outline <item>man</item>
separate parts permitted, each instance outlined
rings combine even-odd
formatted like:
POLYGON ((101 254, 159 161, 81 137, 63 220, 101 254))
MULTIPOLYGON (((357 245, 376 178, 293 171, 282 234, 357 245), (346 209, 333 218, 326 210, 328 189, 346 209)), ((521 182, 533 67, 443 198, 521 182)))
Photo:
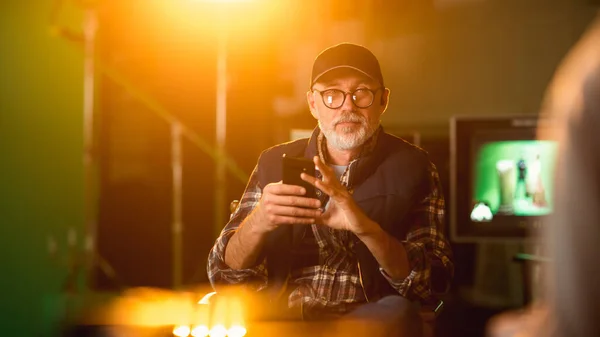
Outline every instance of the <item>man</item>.
POLYGON ((446 291, 453 274, 452 252, 444 234, 444 201, 437 171, 424 151, 383 131, 379 121, 389 102, 390 91, 385 87, 378 60, 370 51, 361 46, 346 43, 327 48, 315 59, 307 99, 310 110, 319 123, 310 138, 279 145, 264 151, 260 157, 237 209, 217 240, 208 258, 208 275, 213 286, 242 284, 273 299, 283 299, 285 305, 306 319, 349 315, 387 317, 388 321, 403 322, 399 329, 413 334, 420 329, 420 321, 410 303, 431 300, 432 291, 446 291), (303 197, 307 191, 303 187, 281 184, 282 155, 311 158, 317 169, 316 178, 303 174, 301 178, 316 187, 318 199, 303 197))

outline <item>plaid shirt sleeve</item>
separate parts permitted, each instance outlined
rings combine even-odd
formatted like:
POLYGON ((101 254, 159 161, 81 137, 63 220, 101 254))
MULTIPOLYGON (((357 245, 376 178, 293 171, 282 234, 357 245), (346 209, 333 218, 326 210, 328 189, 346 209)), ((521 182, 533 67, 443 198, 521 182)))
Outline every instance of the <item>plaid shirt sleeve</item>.
POLYGON ((232 215, 230 220, 221 232, 209 254, 207 267, 208 277, 210 282, 214 289, 221 285, 242 285, 247 286, 256 291, 263 289, 266 285, 267 281, 267 276, 265 260, 264 257, 261 262, 252 268, 236 270, 230 268, 225 262, 225 250, 230 239, 235 233, 246 218, 254 209, 260 200, 262 193, 258 180, 258 167, 255 167, 238 207, 232 215))
POLYGON ((445 204, 438 173, 434 164, 430 163, 423 191, 424 196, 416 205, 408 216, 410 227, 405 241, 402 242, 406 250, 411 269, 409 276, 401 280, 393 280, 383 269, 379 270, 395 290, 405 297, 426 300, 430 298, 433 289, 437 292, 446 292, 454 273, 454 266, 451 248, 444 234, 444 222, 445 204))

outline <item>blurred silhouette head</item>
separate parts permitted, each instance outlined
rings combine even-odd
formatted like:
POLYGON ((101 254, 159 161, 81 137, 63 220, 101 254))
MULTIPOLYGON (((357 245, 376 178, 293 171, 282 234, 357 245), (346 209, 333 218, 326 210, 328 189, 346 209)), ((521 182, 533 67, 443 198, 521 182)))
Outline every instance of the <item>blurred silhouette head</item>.
POLYGON ((567 57, 558 70, 548 91, 543 111, 552 117, 557 128, 555 134, 540 134, 541 139, 553 138, 559 142, 559 149, 556 173, 555 210, 549 221, 547 236, 552 262, 549 272, 549 295, 553 325, 557 336, 600 336, 600 262, 600 206, 600 154, 598 150, 600 121, 600 16, 567 57))

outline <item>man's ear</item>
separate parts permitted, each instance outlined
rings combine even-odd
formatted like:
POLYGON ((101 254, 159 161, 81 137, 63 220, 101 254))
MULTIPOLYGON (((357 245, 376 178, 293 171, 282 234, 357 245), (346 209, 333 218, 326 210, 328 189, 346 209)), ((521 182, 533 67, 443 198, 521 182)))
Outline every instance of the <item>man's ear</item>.
POLYGON ((306 94, 308 104, 310 111, 312 115, 315 119, 318 119, 318 111, 316 105, 314 92, 311 90, 309 90, 306 94))
POLYGON ((390 92, 390 88, 386 88, 382 91, 381 100, 380 102, 382 107, 381 114, 382 114, 386 111, 389 103, 390 92))

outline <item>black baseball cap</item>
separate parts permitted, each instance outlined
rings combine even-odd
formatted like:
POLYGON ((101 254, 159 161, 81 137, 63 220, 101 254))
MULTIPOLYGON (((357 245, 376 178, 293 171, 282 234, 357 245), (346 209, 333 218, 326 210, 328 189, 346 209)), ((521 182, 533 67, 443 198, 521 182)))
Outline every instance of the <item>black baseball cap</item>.
POLYGON ((310 87, 314 85, 321 76, 332 70, 340 68, 348 68, 356 70, 370 77, 384 86, 383 78, 378 60, 372 52, 363 46, 349 43, 341 43, 328 48, 321 52, 316 58, 313 65, 310 87))

